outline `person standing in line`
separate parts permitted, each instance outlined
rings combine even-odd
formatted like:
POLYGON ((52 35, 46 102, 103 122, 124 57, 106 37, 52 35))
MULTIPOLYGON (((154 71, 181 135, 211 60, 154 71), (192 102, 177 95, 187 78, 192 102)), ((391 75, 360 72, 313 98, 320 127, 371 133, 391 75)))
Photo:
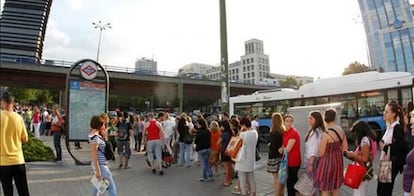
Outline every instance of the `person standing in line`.
POLYGON ((196 121, 197 133, 196 131, 195 141, 196 149, 195 149, 198 153, 199 158, 202 171, 202 178, 197 179, 202 182, 212 181, 213 180, 213 176, 212 172, 211 167, 208 162, 210 155, 211 135, 209 131, 207 130, 206 123, 204 119, 201 118, 196 121))
POLYGON ((119 168, 129 169, 131 167, 128 165, 131 154, 131 147, 130 142, 132 134, 132 128, 131 124, 127 121, 128 116, 129 115, 125 112, 118 114, 119 119, 119 123, 117 125, 117 145, 119 157, 120 161, 119 168))
MULTIPOLYGON (((414 149, 412 148, 406 157, 406 164, 403 171, 403 184, 404 196, 409 196, 413 194, 414 192, 414 149)), ((412 136, 413 135, 414 137, 414 110, 410 112, 410 121, 411 129, 409 130, 412 136)))
POLYGON ((53 111, 51 127, 51 132, 53 137, 53 141, 56 153, 56 159, 55 159, 59 164, 62 160, 62 153, 61 144, 62 126, 64 122, 64 121, 59 111, 59 107, 57 104, 53 106, 53 111))
POLYGON ((231 157, 226 155, 225 152, 226 148, 230 141, 233 134, 230 124, 229 120, 229 116, 227 112, 223 112, 223 122, 222 120, 220 124, 222 132, 221 137, 222 144, 221 142, 221 162, 223 163, 225 175, 224 177, 224 181, 221 186, 230 186, 232 183, 233 175, 232 162, 231 157))
POLYGON ((26 144, 28 141, 28 135, 23 118, 17 113, 13 112, 14 96, 8 92, 3 93, 1 101, 0 119, 0 177, 2 185, 3 193, 6 196, 13 195, 13 180, 18 192, 19 196, 29 196, 29 191, 28 187, 24 156, 23 153, 22 144, 26 144))
POLYGON ((134 119, 133 122, 132 129, 133 127, 134 144, 134 150, 138 152, 139 152, 140 148, 138 148, 138 146, 140 147, 142 137, 141 138, 140 140, 140 135, 142 136, 142 132, 140 132, 140 119, 139 115, 134 115, 133 118, 134 119))
POLYGON ((282 138, 283 142, 283 146, 286 150, 288 154, 288 173, 287 182, 286 184, 288 196, 294 196, 296 195, 296 191, 294 188, 294 186, 298 180, 298 172, 300 168, 301 162, 301 152, 300 145, 301 147, 299 132, 295 129, 293 125, 294 121, 294 117, 291 115, 286 115, 284 119, 284 121, 286 129, 283 133, 283 137, 282 138))
POLYGON ((34 112, 32 116, 31 123, 33 125, 34 129, 34 134, 35 138, 39 139, 40 137, 40 111, 38 107, 36 105, 34 108, 34 112))
POLYGON ((25 111, 24 115, 24 119, 26 127, 26 130, 30 130, 32 116, 33 116, 32 106, 28 106, 26 110, 25 111))
POLYGON ((395 179, 398 173, 403 171, 406 154, 408 150, 408 145, 405 139, 405 135, 403 127, 403 117, 402 110, 398 103, 394 101, 390 101, 386 106, 383 115, 384 115, 384 119, 387 123, 387 128, 380 142, 379 142, 381 153, 380 160, 386 160, 390 159, 392 162, 392 182, 388 183, 378 182, 377 191, 377 196, 390 196, 392 195, 395 179), (387 154, 388 148, 390 148, 390 154, 387 154))
POLYGON ((176 125, 175 120, 175 119, 170 117, 169 113, 165 113, 165 119, 162 123, 163 126, 164 136, 167 142, 166 145, 168 152, 173 156, 174 154, 172 149, 174 130, 176 125))
POLYGON ((305 139, 305 154, 304 158, 305 170, 307 176, 311 179, 313 179, 314 173, 314 168, 316 161, 318 157, 318 151, 321 141, 322 136, 325 131, 325 127, 323 119, 321 113, 318 111, 312 111, 309 116, 309 120, 308 120, 310 128, 306 134, 305 139))
POLYGON ((109 121, 107 133, 108 133, 108 141, 111 143, 113 152, 115 152, 115 150, 117 146, 116 135, 117 137, 117 129, 116 125, 118 124, 118 121, 116 117, 112 116, 111 116, 109 121))
POLYGON ((412 118, 410 114, 414 109, 414 104, 410 101, 406 104, 404 112, 404 131, 406 135, 408 143, 409 150, 411 150, 414 146, 414 136, 412 135, 411 134, 411 118, 412 118))
MULTIPOLYGON (((98 180, 106 180, 109 182, 108 189, 109 196, 117 196, 116 186, 111 172, 108 166, 107 167, 108 161, 105 157, 104 153, 106 144, 105 139, 107 136, 107 132, 105 127, 106 121, 102 116, 93 116, 90 121, 90 125, 91 129, 89 132, 88 136, 91 149, 91 161, 92 159, 91 165, 95 175, 98 180)), ((97 195, 98 190, 94 186, 92 190, 92 195, 97 195)))
POLYGON ((344 152, 344 156, 358 163, 363 163, 367 170, 367 174, 364 176, 363 180, 360 185, 357 189, 353 189, 353 196, 367 196, 367 189, 369 182, 374 176, 373 169, 373 162, 376 156, 377 148, 376 137, 375 133, 366 122, 362 121, 356 121, 350 130, 354 137, 354 140, 357 147, 354 152, 346 151, 344 152))
POLYGON ((146 123, 144 127, 145 139, 144 145, 147 146, 147 157, 148 161, 151 165, 152 173, 156 174, 156 168, 158 168, 159 172, 158 170, 159 175, 164 175, 164 173, 162 169, 162 148, 164 143, 165 145, 165 139, 164 137, 161 123, 154 119, 153 113, 149 113, 147 116, 149 120, 150 121, 146 123), (154 158, 155 153, 156 163, 155 165, 154 158))
POLYGON ((43 107, 43 109, 41 115, 40 133, 42 136, 43 134, 47 135, 49 134, 46 134, 46 122, 48 121, 45 121, 49 118, 50 119, 49 123, 50 122, 49 130, 50 132, 51 125, 51 121, 53 112, 51 111, 49 112, 47 108, 48 107, 43 107))
POLYGON ((278 176, 279 167, 281 162, 282 155, 282 151, 283 147, 282 148, 283 141, 282 136, 283 138, 283 133, 285 130, 283 119, 282 115, 279 113, 274 113, 272 114, 271 123, 271 127, 269 137, 270 142, 269 147, 269 152, 267 166, 267 172, 271 173, 273 178, 274 188, 275 192, 275 196, 279 196, 283 195, 284 190, 284 187, 279 183, 278 176))
POLYGON ((191 167, 192 164, 191 159, 191 152, 192 144, 191 133, 189 133, 189 128, 186 124, 186 116, 182 114, 178 121, 177 126, 177 131, 179 135, 179 148, 180 146, 178 161, 178 165, 181 166, 185 165, 187 167, 191 167))
POLYGON ((255 196, 256 194, 256 182, 254 172, 255 168, 256 150, 256 144, 258 139, 258 135, 256 131, 252 129, 250 120, 247 118, 242 118, 240 121, 241 130, 240 128, 240 136, 243 140, 242 148, 244 148, 244 159, 235 162, 235 170, 237 170, 240 183, 239 184, 241 192, 241 195, 248 195, 248 187, 250 191, 250 195, 255 196))
POLYGON ((220 130, 218 122, 214 121, 213 120, 210 124, 211 140, 211 144, 210 149, 211 147, 211 152, 209 162, 212 168, 213 166, 215 169, 216 176, 218 176, 218 166, 220 151, 221 145, 220 147, 221 141, 221 130, 220 130))
POLYGON ((318 159, 315 166, 313 183, 315 188, 321 191, 321 196, 331 195, 335 196, 340 194, 339 190, 343 182, 343 173, 344 169, 343 160, 343 153, 347 148, 346 136, 341 128, 337 126, 335 121, 336 117, 336 111, 333 109, 329 109, 325 111, 326 130, 323 132, 321 141, 318 149, 317 154, 318 159))

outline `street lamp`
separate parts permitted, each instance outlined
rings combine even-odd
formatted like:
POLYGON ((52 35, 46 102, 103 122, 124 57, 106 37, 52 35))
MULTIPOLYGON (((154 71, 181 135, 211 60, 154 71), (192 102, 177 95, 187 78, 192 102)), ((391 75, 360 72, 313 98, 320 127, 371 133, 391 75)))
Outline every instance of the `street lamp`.
POLYGON ((98 23, 93 22, 92 24, 96 30, 98 27, 100 31, 99 38, 97 53, 97 56, 96 61, 99 62, 99 57, 100 47, 101 39, 102 31, 108 29, 110 29, 111 28, 110 23, 103 24, 100 20, 98 23))

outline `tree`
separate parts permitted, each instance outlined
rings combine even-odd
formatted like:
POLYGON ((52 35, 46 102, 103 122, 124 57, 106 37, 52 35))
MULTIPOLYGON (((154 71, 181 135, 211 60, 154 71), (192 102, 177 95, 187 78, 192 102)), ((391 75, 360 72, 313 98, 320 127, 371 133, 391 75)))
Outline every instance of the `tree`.
POLYGON ((341 74, 343 75, 347 75, 352 74, 365 72, 372 71, 372 69, 366 65, 364 64, 360 64, 362 63, 356 61, 352 63, 348 65, 349 66, 345 68, 343 73, 341 74))
POLYGON ((33 104, 37 105, 44 104, 50 104, 57 103, 58 101, 58 97, 55 92, 54 94, 52 91, 46 90, 33 89, 23 88, 13 87, 9 87, 8 90, 9 91, 15 96, 17 102, 23 104, 33 104))
POLYGON ((296 89, 300 87, 302 84, 295 79, 294 77, 289 76, 284 80, 279 81, 280 86, 283 88, 296 88, 296 89))

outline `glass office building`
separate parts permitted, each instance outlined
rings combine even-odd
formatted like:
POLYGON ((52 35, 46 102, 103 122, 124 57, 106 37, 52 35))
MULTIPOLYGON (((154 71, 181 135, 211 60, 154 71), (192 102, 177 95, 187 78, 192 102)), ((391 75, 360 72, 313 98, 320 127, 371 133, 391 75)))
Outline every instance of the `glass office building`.
POLYGON ((42 57, 43 43, 45 35, 48 18, 52 1, 53 0, 5 0, 3 10, 0 19, 0 61, 8 61, 26 63, 37 63, 42 57))
POLYGON ((358 0, 367 37, 370 61, 372 67, 385 71, 405 71, 414 73, 414 1, 412 0, 358 0))

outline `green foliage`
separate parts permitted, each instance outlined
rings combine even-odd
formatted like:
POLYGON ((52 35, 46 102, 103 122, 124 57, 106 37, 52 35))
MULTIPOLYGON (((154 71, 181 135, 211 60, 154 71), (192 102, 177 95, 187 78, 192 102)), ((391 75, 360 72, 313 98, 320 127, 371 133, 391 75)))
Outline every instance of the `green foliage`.
POLYGON ((46 90, 32 89, 24 88, 12 87, 8 87, 8 91, 12 92, 12 93, 15 97, 17 102, 21 104, 32 104, 39 105, 44 104, 49 105, 58 102, 58 98, 57 94, 52 91, 46 90))
POLYGON ((52 149, 48 146, 44 145, 43 142, 35 138, 30 134, 29 135, 29 139, 28 143, 23 145, 23 151, 24 157, 26 162, 39 161, 53 161, 55 158, 55 156, 52 149))
POLYGON ((347 75, 352 74, 365 72, 372 71, 372 69, 366 65, 360 63, 356 61, 348 65, 348 68, 347 66, 342 74, 343 75, 347 75))
POLYGON ((300 87, 302 84, 299 82, 293 77, 288 76, 285 80, 283 80, 279 81, 280 86, 283 88, 296 88, 296 89, 300 87))

